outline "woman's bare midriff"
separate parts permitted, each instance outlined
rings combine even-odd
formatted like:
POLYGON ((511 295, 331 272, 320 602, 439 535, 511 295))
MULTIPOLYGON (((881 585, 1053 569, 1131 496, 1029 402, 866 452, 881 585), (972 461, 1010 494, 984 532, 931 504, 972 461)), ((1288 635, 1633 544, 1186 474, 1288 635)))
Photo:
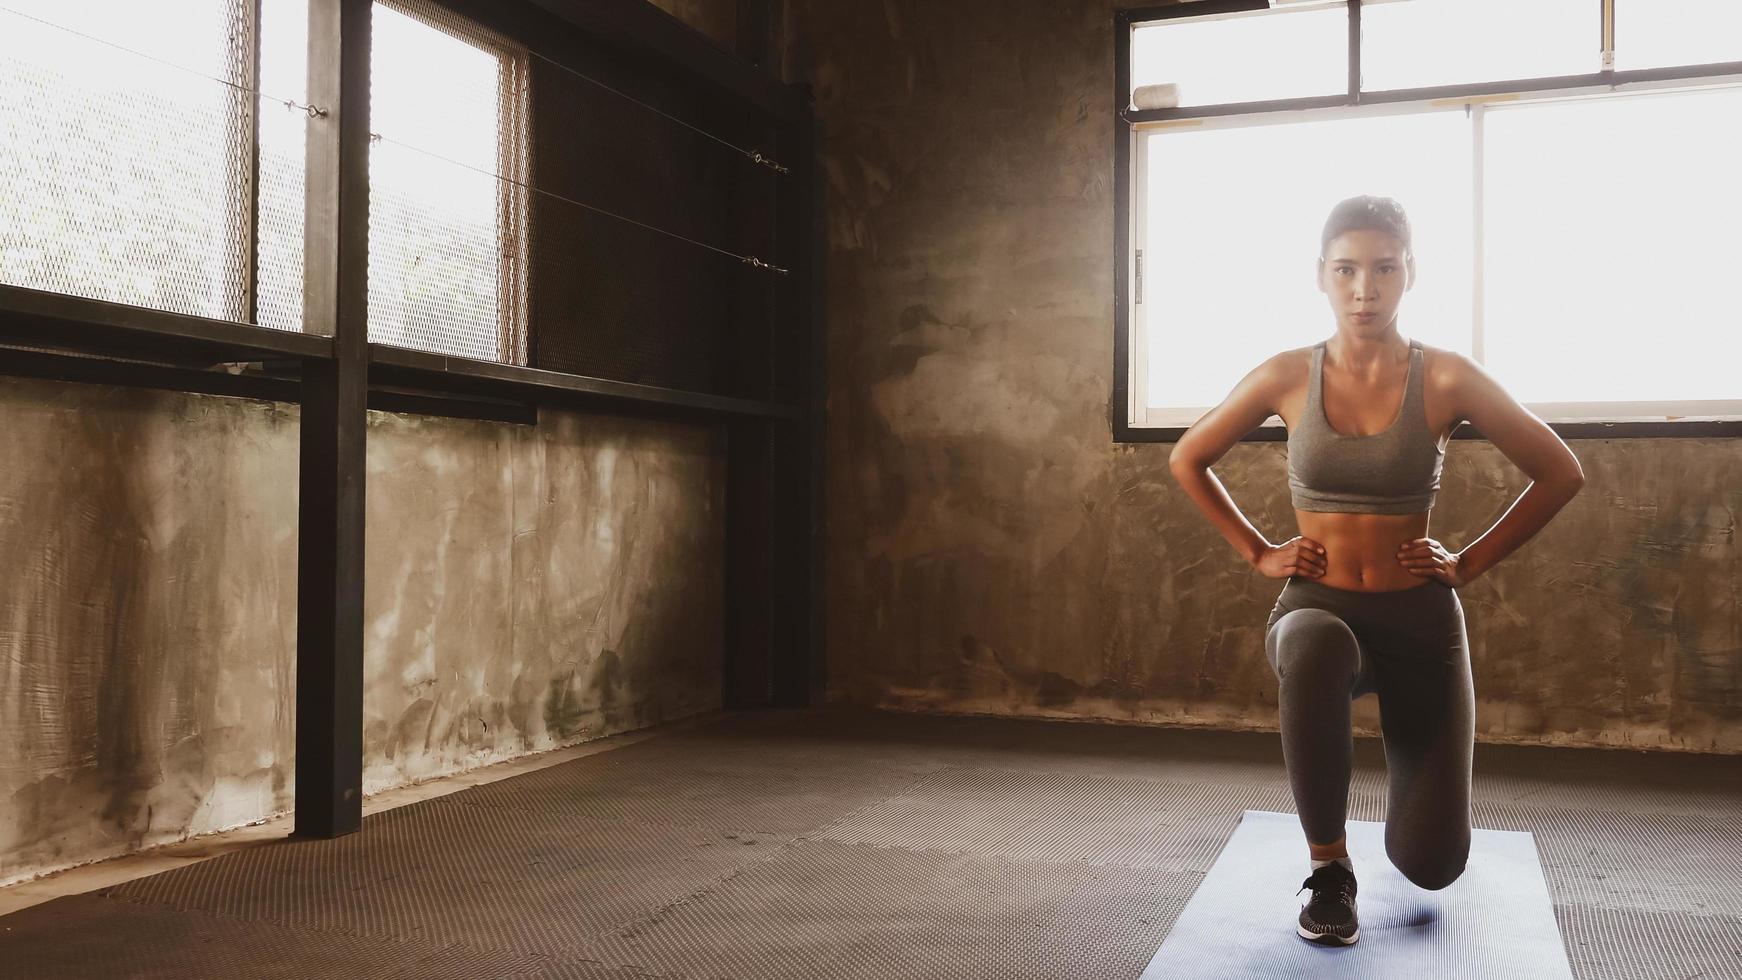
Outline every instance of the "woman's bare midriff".
POLYGON ((1303 511, 1295 511, 1300 535, 1324 545, 1325 553, 1325 575, 1308 574, 1297 576, 1340 589, 1368 592, 1396 591, 1430 584, 1432 576, 1412 572, 1398 561, 1397 553, 1404 543, 1427 535, 1429 514, 1380 514, 1303 511))
MULTIPOLYGON (((1370 592, 1394 591, 1431 584, 1432 576, 1412 572, 1398 561, 1397 552, 1405 542, 1427 536, 1429 513, 1399 514, 1306 511, 1295 509, 1298 533, 1325 546, 1325 574, 1297 576, 1340 589, 1370 592)), ((1426 418, 1443 450, 1453 420, 1441 417, 1443 410, 1431 380, 1438 365, 1438 351, 1428 348, 1424 354, 1423 406, 1426 418)), ((1297 380, 1285 397, 1279 413, 1291 432, 1307 400, 1311 347, 1297 349, 1297 380)), ((1368 399, 1387 413, 1362 420, 1377 433, 1396 410, 1386 406, 1398 404, 1398 394, 1388 393, 1368 399)))

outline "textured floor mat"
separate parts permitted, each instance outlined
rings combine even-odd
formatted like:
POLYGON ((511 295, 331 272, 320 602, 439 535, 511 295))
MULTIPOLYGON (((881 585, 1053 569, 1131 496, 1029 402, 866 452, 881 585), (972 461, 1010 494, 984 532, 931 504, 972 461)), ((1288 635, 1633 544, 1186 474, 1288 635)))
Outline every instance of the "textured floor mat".
POLYGON ((1478 804, 1472 806, 1474 822, 1483 827, 1531 832, 1535 837, 1551 890, 1557 902, 1613 908, 1647 908, 1657 911, 1708 915, 1736 908, 1738 883, 1742 881, 1742 816, 1721 818, 1692 814, 1584 810, 1567 807, 1478 804))
POLYGON ((361 833, 327 841, 284 841, 120 885, 105 891, 109 897, 264 920, 290 926, 384 936, 442 946, 451 944, 549 954, 573 953, 587 938, 678 899, 748 863, 770 855, 777 842, 757 835, 660 824, 641 825, 558 814, 464 806, 440 800, 388 812, 396 819, 368 819, 361 833))
MULTIPOLYGON (((342 933, 289 928, 259 921, 150 905, 142 906, 91 896, 72 896, 16 913, 0 921, 0 976, 22 980, 83 980, 121 978, 132 980, 185 980, 196 977, 246 977, 255 980, 345 980, 361 977, 403 980, 481 980, 521 976, 540 968, 541 961, 523 954, 441 947, 342 933)), ((614 972, 600 967, 593 977, 610 980, 614 972)))
POLYGON ((1630 980, 1735 980, 1742 977, 1742 916, 1728 915, 1702 916, 1637 909, 1604 909, 1557 905, 1556 913, 1575 974, 1578 978, 1626 978, 1630 980))
POLYGON ((648 765, 644 756, 609 753, 470 789, 447 798, 466 805, 579 815, 634 822, 689 824, 783 835, 797 835, 818 829, 913 783, 915 773, 836 765, 782 768, 747 757, 731 763, 669 760, 663 765, 648 765))
POLYGON ((1039 978, 1132 978, 1143 966, 1200 876, 1187 872, 1009 860, 973 855, 938 855, 821 841, 798 841, 771 860, 754 865, 659 914, 616 931, 595 946, 592 958, 701 977, 886 980, 907 977, 1039 978))
POLYGON ((928 776, 904 791, 859 812, 815 836, 837 841, 950 852, 971 852, 1020 858, 1206 870, 1222 847, 1242 809, 1290 805, 1286 787, 1225 786, 1066 773, 1007 770, 952 770, 928 776))

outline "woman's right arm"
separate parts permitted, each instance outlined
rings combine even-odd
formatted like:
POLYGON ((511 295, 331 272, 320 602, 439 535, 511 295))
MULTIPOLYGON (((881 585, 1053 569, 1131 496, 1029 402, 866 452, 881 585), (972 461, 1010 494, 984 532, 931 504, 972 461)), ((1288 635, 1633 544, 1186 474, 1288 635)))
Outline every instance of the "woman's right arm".
POLYGON ((1168 464, 1175 478, 1221 534, 1249 564, 1274 577, 1285 577, 1299 571, 1313 577, 1323 573, 1323 547, 1299 536, 1281 545, 1270 545, 1238 509, 1210 467, 1223 457, 1238 441, 1278 411, 1276 407, 1289 382, 1287 354, 1277 354, 1255 368, 1239 382, 1221 404, 1210 410, 1188 429, 1175 444, 1168 464))

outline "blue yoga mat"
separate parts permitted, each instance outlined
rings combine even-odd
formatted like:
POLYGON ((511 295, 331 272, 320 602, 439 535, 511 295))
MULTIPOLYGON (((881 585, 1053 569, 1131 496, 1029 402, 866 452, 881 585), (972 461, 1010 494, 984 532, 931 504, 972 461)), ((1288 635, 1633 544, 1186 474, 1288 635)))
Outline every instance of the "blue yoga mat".
POLYGON ((1246 809, 1234 833, 1142 975, 1142 980, 1253 978, 1287 980, 1303 977, 1394 980, 1398 977, 1569 980, 1572 976, 1531 833, 1475 829, 1466 871, 1447 888, 1431 891, 1415 886, 1391 865, 1385 854, 1382 822, 1347 821, 1347 846, 1357 874, 1360 940, 1348 947, 1320 946, 1295 934, 1297 915, 1311 892, 1295 893, 1312 870, 1298 815, 1246 809))

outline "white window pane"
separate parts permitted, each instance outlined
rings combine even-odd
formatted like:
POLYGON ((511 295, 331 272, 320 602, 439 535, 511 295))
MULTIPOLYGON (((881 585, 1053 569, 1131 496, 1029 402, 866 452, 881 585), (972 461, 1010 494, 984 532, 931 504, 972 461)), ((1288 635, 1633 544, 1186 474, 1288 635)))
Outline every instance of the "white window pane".
POLYGON ((371 89, 371 129, 383 137, 370 148, 369 336, 371 341, 489 360, 499 360, 500 215, 501 183, 496 175, 500 145, 499 96, 500 56, 379 3, 374 6, 371 89))
POLYGON ((1601 9, 1596 0, 1367 0, 1362 9, 1362 89, 1381 90, 1591 73, 1601 70, 1601 9))
POLYGON ((1348 91, 1348 15, 1345 5, 1166 21, 1134 27, 1132 34, 1132 78, 1134 88, 1147 84, 1174 83, 1180 87, 1180 106, 1191 106, 1339 94, 1348 91))
POLYGON ((1735 271, 1742 266, 1742 183, 1735 180, 1742 162, 1742 89, 1712 92, 1630 97, 1491 110, 1486 127, 1485 358, 1487 366, 1520 401, 1732 399, 1742 396, 1734 373, 1742 358, 1742 310, 1735 271))
POLYGON ((306 137, 310 121, 305 109, 284 105, 284 99, 307 105, 308 0, 265 0, 261 12, 259 127, 259 212, 257 234, 257 324, 276 328, 302 331, 304 293, 306 137))
POLYGON ((1149 353, 1148 404, 1153 407, 1206 409, 1220 402, 1243 375, 1271 354, 1333 336, 1336 316, 1315 281, 1320 232, 1334 204, 1348 197, 1369 193, 1397 198, 1411 219, 1419 278, 1399 309, 1399 331, 1433 345, 1469 352, 1471 336, 1471 123, 1462 110, 1149 134, 1143 303, 1135 308, 1147 337, 1149 353))
POLYGON ((1742 61, 1742 3, 1737 0, 1616 0, 1615 61, 1618 70, 1737 61, 1742 61))
POLYGON ((241 128, 242 105, 228 83, 238 68, 230 43, 231 3, 226 0, 177 0, 149 5, 123 0, 7 0, 0 12, 0 283, 201 316, 241 320, 244 310, 243 194, 247 175, 241 128))

